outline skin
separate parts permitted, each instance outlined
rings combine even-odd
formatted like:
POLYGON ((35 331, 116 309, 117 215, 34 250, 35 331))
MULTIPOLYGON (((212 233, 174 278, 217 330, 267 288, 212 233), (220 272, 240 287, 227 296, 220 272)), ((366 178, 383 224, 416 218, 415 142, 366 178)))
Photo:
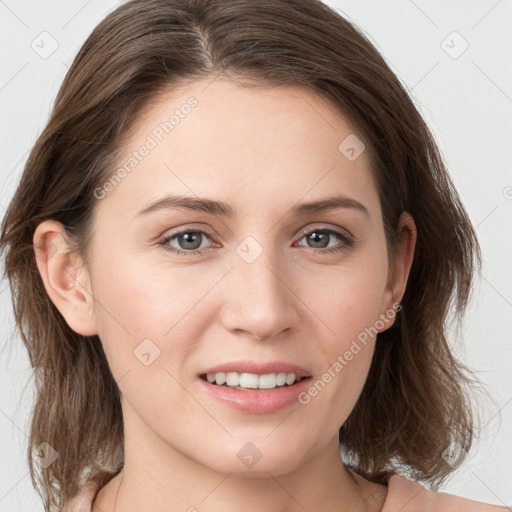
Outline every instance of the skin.
MULTIPOLYGON (((121 390, 125 440, 125 466, 123 472, 100 491, 93 510, 154 511, 216 511, 381 510, 388 488, 349 473, 339 455, 338 430, 353 409, 367 377, 376 339, 370 337, 367 344, 307 405, 296 403, 277 412, 257 415, 237 411, 212 398, 201 389, 197 375, 212 365, 243 358, 259 361, 284 360, 304 367, 318 380, 350 347, 353 340, 402 299, 414 253, 416 230, 412 217, 404 211, 399 224, 401 239, 397 261, 388 261, 380 205, 367 150, 351 162, 337 147, 349 135, 358 133, 326 100, 304 88, 242 88, 229 81, 208 78, 163 94, 144 113, 123 145, 126 157, 142 145, 154 128, 193 95, 199 103, 105 198, 97 200, 88 267, 77 253, 66 255, 67 241, 61 224, 51 219, 39 224, 33 242, 42 255, 54 248, 51 257, 37 259, 39 270, 50 298, 76 333, 100 336, 111 370, 121 390), (158 210, 139 217, 136 212, 169 193, 225 201, 236 210, 233 219, 186 209, 158 210), (364 204, 370 216, 353 209, 342 208, 296 217, 288 212, 297 203, 316 200, 342 193, 364 204), (184 255, 167 252, 159 243, 173 231, 199 228, 214 233, 199 240, 203 254, 184 255), (357 242, 338 254, 324 252, 345 242, 331 234, 322 246, 301 233, 315 229, 347 229, 357 242), (161 354, 147 367, 132 353, 145 337, 151 339, 161 354), (248 235, 259 243, 263 252, 249 265, 235 250, 248 235), (261 451, 261 459, 248 469, 236 455, 250 441, 261 451)), ((175 238, 166 245, 190 252, 183 239, 175 238)), ((391 327, 393 316, 379 332, 391 327)))

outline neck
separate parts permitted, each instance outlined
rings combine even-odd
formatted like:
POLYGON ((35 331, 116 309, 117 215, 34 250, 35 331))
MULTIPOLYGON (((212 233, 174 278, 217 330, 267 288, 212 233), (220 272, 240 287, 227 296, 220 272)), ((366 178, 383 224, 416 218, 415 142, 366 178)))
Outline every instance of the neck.
POLYGON ((338 437, 334 437, 322 450, 299 466, 284 473, 277 471, 263 471, 257 474, 243 474, 217 471, 194 460, 170 446, 149 430, 142 432, 138 429, 125 430, 125 457, 123 470, 97 494, 93 512, 141 512, 145 511, 160 512, 182 511, 193 512, 239 512, 258 512, 268 509, 277 512, 303 512, 307 510, 369 512, 380 511, 386 496, 386 487, 366 481, 346 468, 341 458, 338 437))

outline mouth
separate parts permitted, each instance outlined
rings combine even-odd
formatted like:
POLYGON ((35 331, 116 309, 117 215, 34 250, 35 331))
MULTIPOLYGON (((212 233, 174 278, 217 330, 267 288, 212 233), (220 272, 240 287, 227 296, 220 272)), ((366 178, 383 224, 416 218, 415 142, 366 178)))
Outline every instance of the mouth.
POLYGON ((312 376, 310 372, 299 366, 281 361, 275 361, 266 363, 246 360, 225 363, 203 370, 198 376, 200 387, 205 394, 224 405, 247 414, 268 414, 273 413, 298 403, 298 396, 306 390, 311 384, 312 376))
POLYGON ((216 372, 201 374, 200 378, 205 381, 216 386, 220 386, 240 390, 252 391, 263 390, 267 391, 278 388, 292 387, 304 379, 310 379, 310 376, 301 376, 291 372, 267 373, 262 374, 242 372, 216 372))

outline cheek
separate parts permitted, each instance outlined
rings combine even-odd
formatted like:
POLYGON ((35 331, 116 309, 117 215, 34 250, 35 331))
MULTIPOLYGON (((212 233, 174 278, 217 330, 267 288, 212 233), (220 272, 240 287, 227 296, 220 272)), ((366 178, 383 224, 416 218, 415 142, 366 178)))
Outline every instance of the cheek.
POLYGON ((333 344, 329 343, 333 348, 341 350, 345 344, 355 337, 366 328, 374 325, 380 314, 387 277, 387 262, 385 256, 381 258, 375 257, 376 252, 368 250, 346 259, 342 264, 310 272, 301 272, 296 281, 299 285, 298 294, 316 315, 326 334, 326 339, 334 340, 333 344))
MULTIPOLYGON (((196 340, 201 339, 199 331, 200 323, 190 321, 195 311, 194 306, 207 291, 208 284, 194 283, 192 287, 184 278, 184 273, 167 271, 165 275, 148 265, 142 265, 133 258, 111 258, 116 264, 108 263, 96 276, 95 294, 98 299, 99 334, 109 366, 125 400, 149 425, 161 425, 162 429, 174 422, 173 410, 187 417, 198 413, 195 402, 188 400, 186 392, 180 383, 185 381, 189 372, 189 356, 197 349, 196 340)), ((177 425, 171 436, 179 436, 180 429, 186 432, 186 427, 177 425)))
POLYGON ((305 300, 319 319, 318 324, 325 335, 319 337, 319 347, 316 358, 321 372, 304 397, 303 404, 308 404, 315 409, 315 414, 324 423, 338 428, 349 415, 357 400, 364 385, 372 360, 381 311, 382 300, 387 277, 387 259, 374 257, 377 251, 370 250, 359 253, 357 258, 348 260, 346 265, 340 266, 327 273, 320 273, 314 287, 307 284, 308 280, 303 281, 305 300))
POLYGON ((98 331, 114 376, 124 375, 128 371, 139 370, 145 362, 154 361, 160 366, 171 367, 171 358, 175 367, 177 360, 186 359, 187 353, 194 350, 194 340, 201 339, 198 330, 202 327, 200 322, 191 322, 201 299, 212 286, 213 279, 203 279, 190 282, 191 271, 184 268, 168 269, 158 269, 143 263, 138 255, 118 255, 100 260, 107 263, 101 267, 93 270, 93 287, 96 300, 96 313, 98 320, 98 331))

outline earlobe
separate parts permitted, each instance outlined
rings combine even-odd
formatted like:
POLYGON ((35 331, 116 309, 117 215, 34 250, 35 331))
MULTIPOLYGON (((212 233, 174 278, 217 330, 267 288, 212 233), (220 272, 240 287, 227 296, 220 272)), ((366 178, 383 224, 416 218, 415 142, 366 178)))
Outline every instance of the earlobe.
POLYGON ((47 293, 50 299, 60 312, 70 327, 79 334, 86 336, 91 336, 97 334, 97 329, 94 311, 94 300, 90 284, 90 276, 78 253, 68 253, 70 248, 68 236, 62 223, 54 220, 46 220, 39 224, 35 231, 33 239, 36 263, 47 293))
MULTIPOLYGON (((397 228, 398 237, 396 257, 390 268, 388 283, 386 289, 386 293, 389 298, 383 305, 384 309, 384 315, 392 309, 396 311, 396 307, 401 301, 404 295, 413 260, 416 243, 417 231, 415 223, 411 215, 407 212, 402 212, 397 228)), ((386 326, 385 330, 393 325, 396 314, 393 314, 389 323, 386 326)))

